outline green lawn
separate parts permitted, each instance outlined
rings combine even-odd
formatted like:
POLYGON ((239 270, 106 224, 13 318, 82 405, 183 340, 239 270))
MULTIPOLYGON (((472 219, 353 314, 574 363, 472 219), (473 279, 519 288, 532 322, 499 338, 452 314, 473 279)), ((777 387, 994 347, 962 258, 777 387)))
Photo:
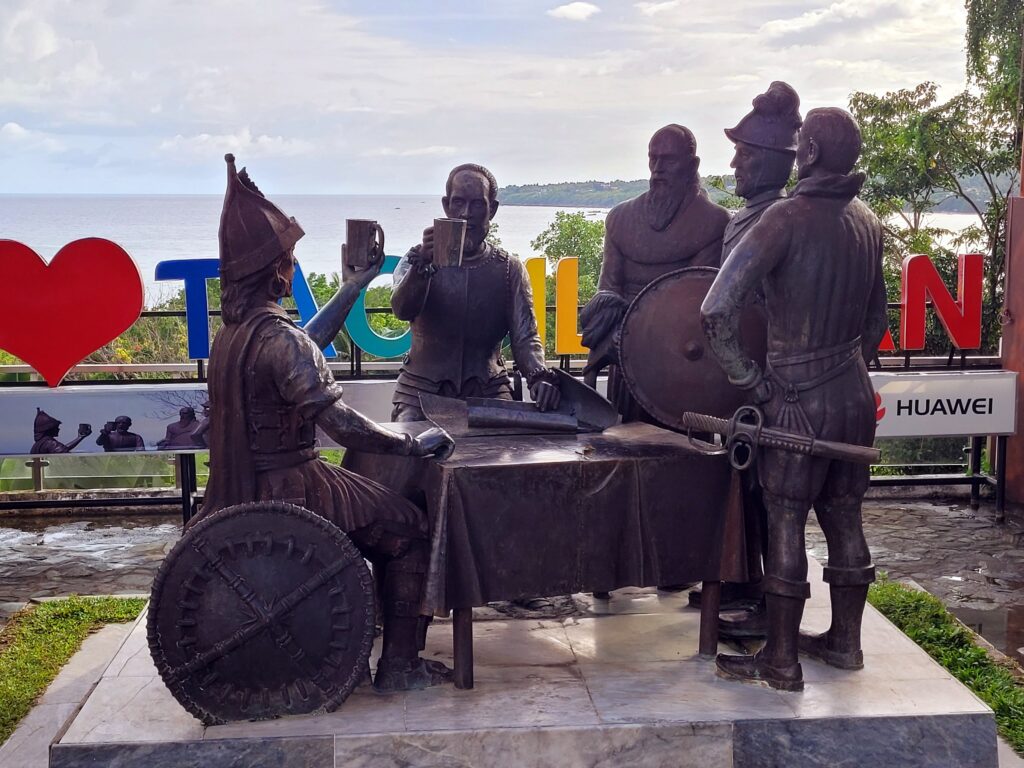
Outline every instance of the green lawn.
POLYGON ((953 675, 967 686, 994 710, 999 734, 1019 753, 1024 755, 1024 681, 1019 668, 1011 662, 1001 663, 992 659, 983 648, 975 645, 973 634, 957 622, 938 599, 927 593, 918 591, 883 578, 871 587, 868 601, 953 675))
POLYGON ((119 623, 135 620, 145 604, 144 599, 112 598, 84 598, 73 596, 68 598, 30 606, 14 616, 0 632, 0 743, 6 741, 36 700, 75 652, 92 629, 107 623, 119 623))

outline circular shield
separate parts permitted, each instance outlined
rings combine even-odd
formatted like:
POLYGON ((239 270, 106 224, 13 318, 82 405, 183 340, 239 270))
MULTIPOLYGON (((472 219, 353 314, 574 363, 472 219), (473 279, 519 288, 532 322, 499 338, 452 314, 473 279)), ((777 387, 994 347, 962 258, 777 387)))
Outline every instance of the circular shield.
POLYGON ((154 581, 148 613, 148 642, 157 670, 178 702, 206 724, 334 710, 365 677, 374 634, 373 580, 361 555, 341 529, 303 507, 277 502, 257 502, 238 505, 218 511, 188 530, 163 562, 154 581))
MULTIPOLYGON (((629 306, 623 319, 619 342, 619 357, 622 373, 633 396, 643 408, 665 426, 681 431, 681 416, 688 411, 726 418, 747 401, 748 394, 730 384, 706 340, 701 323, 700 308, 719 270, 709 267, 690 267, 671 272, 653 281, 640 292, 629 306)), ((753 359, 763 364, 765 357, 767 325, 763 309, 751 303, 744 311, 741 321, 741 342, 753 359)))

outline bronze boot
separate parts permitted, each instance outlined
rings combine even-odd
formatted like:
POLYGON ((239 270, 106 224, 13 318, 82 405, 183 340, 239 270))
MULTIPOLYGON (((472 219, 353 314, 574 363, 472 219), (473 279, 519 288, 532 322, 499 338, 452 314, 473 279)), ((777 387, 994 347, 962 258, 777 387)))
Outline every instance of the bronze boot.
POLYGON ((800 652, 836 668, 847 670, 858 670, 863 668, 863 653, 861 647, 861 628, 863 612, 868 589, 868 585, 844 586, 831 585, 830 590, 832 613, 832 622, 828 631, 823 633, 800 632, 799 645, 800 652))
POLYGON ((753 656, 719 654, 716 663, 720 676, 753 683, 764 683, 773 688, 786 691, 803 691, 802 669, 798 659, 797 643, 805 598, 766 594, 768 625, 767 641, 763 649, 753 656))

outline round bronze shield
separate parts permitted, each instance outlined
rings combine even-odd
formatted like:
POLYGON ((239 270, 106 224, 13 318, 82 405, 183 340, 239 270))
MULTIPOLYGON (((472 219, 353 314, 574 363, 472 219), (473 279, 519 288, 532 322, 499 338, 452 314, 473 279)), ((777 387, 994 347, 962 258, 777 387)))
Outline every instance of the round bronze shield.
MULTIPOLYGON (((653 281, 640 292, 628 308, 623 320, 619 343, 619 357, 623 375, 633 396, 643 408, 666 427, 682 430, 681 416, 688 411, 727 418, 741 405, 747 402, 748 394, 730 384, 706 341, 700 320, 700 307, 719 270, 709 267, 688 267, 669 273, 653 281)), ((767 326, 763 308, 752 304, 745 309, 741 322, 741 340, 752 359, 764 364, 767 326)))
POLYGON ((166 558, 154 581, 148 613, 148 642, 157 670, 178 702, 206 724, 334 710, 365 677, 374 634, 374 609, 372 579, 364 559, 345 534, 333 524, 303 508, 277 501, 241 504, 214 513, 187 531, 166 558))

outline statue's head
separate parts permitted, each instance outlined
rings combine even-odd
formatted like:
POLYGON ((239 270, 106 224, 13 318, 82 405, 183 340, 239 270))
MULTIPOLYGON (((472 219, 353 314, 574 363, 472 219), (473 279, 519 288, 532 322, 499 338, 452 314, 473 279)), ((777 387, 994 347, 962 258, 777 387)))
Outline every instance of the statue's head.
POLYGON ((179 416, 182 421, 193 421, 196 419, 195 410, 191 407, 187 406, 183 407, 179 410, 179 416))
POLYGON ((34 422, 34 435, 37 440, 43 437, 54 437, 58 436, 61 422, 48 414, 37 407, 37 413, 34 422))
POLYGON ((223 320, 228 324, 239 323, 250 307, 259 302, 278 299, 291 294, 295 265, 293 249, 296 243, 305 233, 294 218, 287 216, 265 197, 248 175, 246 169, 236 172, 234 155, 229 154, 224 157, 227 164, 227 187, 219 230, 223 320))
POLYGON ((114 423, 114 427, 117 432, 127 432, 132 425, 132 421, 130 417, 122 415, 115 418, 114 423))
POLYGON ((648 151, 651 189, 667 190, 678 193, 683 193, 695 187, 699 182, 698 174, 699 160, 696 154, 696 141, 691 131, 682 125, 671 124, 658 130, 651 138, 648 151))
POLYGON ((809 111, 800 130, 796 157, 798 176, 802 179, 817 173, 848 174, 853 170, 861 152, 862 140, 859 128, 853 116, 841 108, 821 108, 809 111))
POLYGON ((796 153, 801 118, 799 112, 799 97, 792 87, 782 81, 774 81, 766 92, 755 97, 752 110, 733 128, 724 130, 727 137, 734 142, 735 151, 731 166, 735 171, 736 195, 749 199, 765 191, 782 189, 789 179, 796 153))
POLYGON ((474 164, 464 164, 456 167, 450 172, 446 184, 445 195, 441 200, 446 217, 465 220, 467 224, 463 252, 464 256, 472 256, 482 247, 490 229, 490 222, 496 213, 499 205, 497 198, 498 188, 495 178, 491 172, 482 166, 474 164))

